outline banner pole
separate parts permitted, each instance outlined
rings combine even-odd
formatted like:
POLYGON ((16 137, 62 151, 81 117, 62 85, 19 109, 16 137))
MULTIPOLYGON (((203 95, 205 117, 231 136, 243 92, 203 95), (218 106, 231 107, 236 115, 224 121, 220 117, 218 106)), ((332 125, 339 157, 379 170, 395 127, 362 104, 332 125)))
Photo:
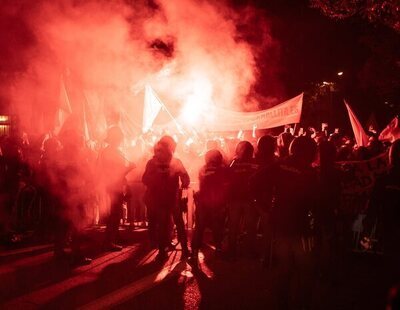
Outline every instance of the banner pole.
POLYGON ((162 107, 167 113, 174 123, 181 134, 185 134, 185 133, 182 127, 173 116, 167 108, 154 91, 153 90, 153 94, 160 103, 162 106, 162 107))

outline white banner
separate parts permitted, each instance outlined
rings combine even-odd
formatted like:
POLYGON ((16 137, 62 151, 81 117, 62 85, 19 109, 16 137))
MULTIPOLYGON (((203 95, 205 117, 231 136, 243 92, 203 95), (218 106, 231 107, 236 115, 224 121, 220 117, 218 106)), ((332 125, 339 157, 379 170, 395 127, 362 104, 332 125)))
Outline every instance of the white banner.
POLYGON ((254 112, 242 112, 232 111, 216 108, 212 111, 207 111, 207 114, 214 116, 210 118, 206 117, 206 128, 211 131, 227 131, 252 130, 256 126, 257 129, 261 129, 272 128, 288 124, 299 123, 301 117, 303 98, 303 93, 295 97, 273 107, 265 110, 254 112))

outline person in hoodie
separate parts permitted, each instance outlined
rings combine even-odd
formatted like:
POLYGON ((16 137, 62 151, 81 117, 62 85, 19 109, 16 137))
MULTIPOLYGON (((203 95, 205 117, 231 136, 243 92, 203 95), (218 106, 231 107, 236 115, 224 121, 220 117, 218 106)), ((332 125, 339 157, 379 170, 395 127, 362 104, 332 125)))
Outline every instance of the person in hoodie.
POLYGON ((117 125, 109 128, 106 139, 107 147, 100 151, 98 162, 98 171, 100 180, 110 199, 110 213, 108 217, 104 243, 104 249, 111 251, 121 251, 123 246, 116 244, 118 235, 119 227, 123 211, 123 203, 125 198, 124 191, 124 187, 126 184, 126 176, 130 171, 136 167, 132 162, 127 166, 127 161, 119 148, 122 143, 124 138, 122 130, 117 125))
POLYGON ((71 252, 70 261, 72 265, 85 265, 91 263, 91 259, 84 256, 81 248, 84 229, 87 225, 86 210, 86 205, 89 195, 88 195, 91 182, 91 174, 88 163, 83 138, 76 130, 68 129, 60 136, 63 147, 58 156, 59 160, 51 166, 51 170, 47 171, 50 177, 50 190, 56 201, 55 214, 54 220, 55 224, 54 255, 56 259, 63 259, 69 257, 64 250, 67 244, 68 236, 71 240, 71 252))
POLYGON ((143 182, 146 187, 146 192, 144 198, 148 210, 149 228, 149 233, 155 237, 159 251, 157 256, 157 260, 162 260, 166 258, 166 249, 170 242, 169 225, 171 221, 172 216, 177 229, 178 239, 181 244, 183 257, 189 256, 186 232, 180 208, 180 187, 184 189, 188 187, 190 183, 190 179, 186 170, 181 161, 173 156, 177 145, 171 136, 163 136, 155 145, 153 158, 148 161, 142 179, 143 182))
POLYGON ((318 208, 319 199, 317 171, 311 166, 315 159, 317 150, 316 144, 311 138, 303 136, 294 139, 290 145, 289 156, 280 163, 279 167, 271 177, 271 181, 269 186, 273 186, 273 204, 271 221, 274 225, 273 266, 273 286, 276 291, 275 295, 280 308, 308 309, 310 305, 314 271, 313 266, 313 239, 314 215, 318 208))

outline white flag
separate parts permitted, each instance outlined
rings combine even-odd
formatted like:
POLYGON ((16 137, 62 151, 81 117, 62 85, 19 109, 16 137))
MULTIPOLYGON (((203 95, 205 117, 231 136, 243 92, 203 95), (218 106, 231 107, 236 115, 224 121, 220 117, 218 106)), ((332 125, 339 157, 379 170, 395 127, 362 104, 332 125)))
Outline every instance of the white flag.
POLYGON ((161 109, 164 105, 163 104, 154 91, 151 87, 150 85, 146 85, 145 88, 144 108, 143 117, 143 121, 142 130, 144 133, 148 131, 152 126, 154 121, 161 109))
POLYGON ((85 109, 85 115, 91 138, 95 140, 102 140, 105 138, 106 132, 108 128, 104 108, 104 98, 98 94, 98 92, 91 90, 83 90, 85 109))
POLYGON ((58 109, 56 113, 55 126, 54 130, 56 135, 57 134, 61 131, 61 130, 67 118, 71 115, 72 111, 72 110, 67 90, 64 81, 63 77, 61 77, 60 86, 60 90, 59 105, 58 109))

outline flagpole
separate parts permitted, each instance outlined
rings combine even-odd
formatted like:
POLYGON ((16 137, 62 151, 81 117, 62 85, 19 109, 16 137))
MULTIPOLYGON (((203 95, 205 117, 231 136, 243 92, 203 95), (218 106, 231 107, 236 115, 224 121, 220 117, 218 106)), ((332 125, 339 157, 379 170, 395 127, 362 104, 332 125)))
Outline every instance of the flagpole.
MULTIPOLYGON (((175 124, 179 131, 182 131, 183 131, 180 124, 177 121, 169 111, 163 103, 162 102, 162 107, 167 113, 175 124)), ((184 132, 180 132, 182 133, 184 132)))
POLYGON ((161 104, 162 108, 163 109, 165 110, 176 126, 181 134, 185 134, 185 133, 182 128, 182 127, 173 116, 164 104, 153 90, 151 89, 153 94, 160 104, 161 104))

